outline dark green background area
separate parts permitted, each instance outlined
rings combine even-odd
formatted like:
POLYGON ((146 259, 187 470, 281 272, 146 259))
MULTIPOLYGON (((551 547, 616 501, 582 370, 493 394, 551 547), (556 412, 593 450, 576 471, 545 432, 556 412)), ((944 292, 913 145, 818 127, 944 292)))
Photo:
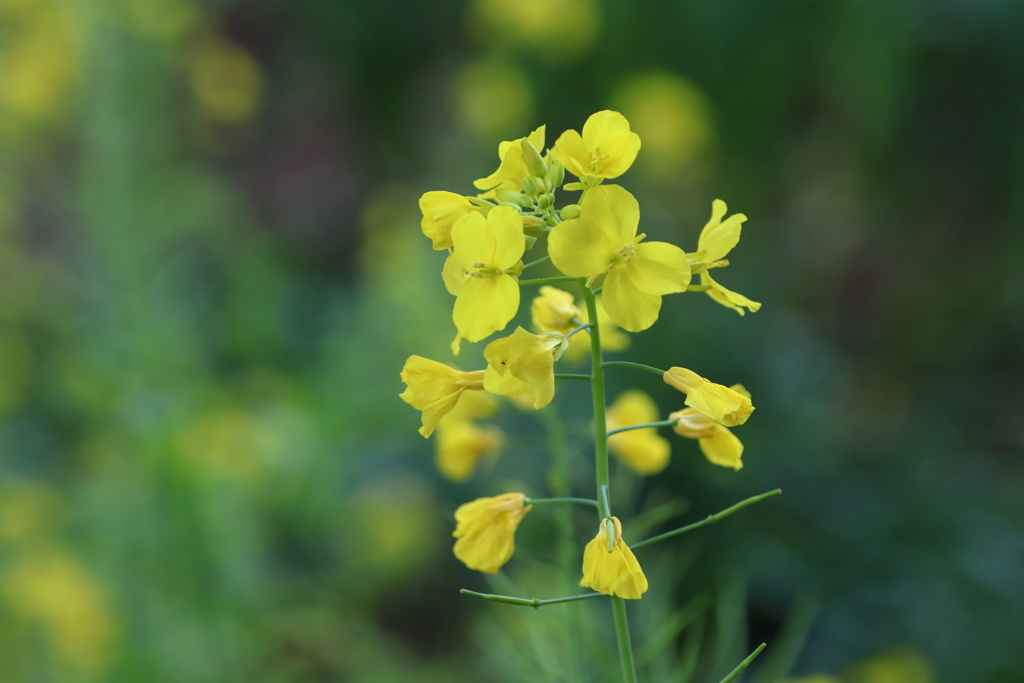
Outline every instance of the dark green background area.
MULTIPOLYGON (((692 160, 662 171, 641 163, 617 181, 641 200, 642 232, 692 251, 715 197, 749 218, 719 282, 764 304, 742 318, 698 293, 666 297, 660 321, 615 358, 688 367, 721 384, 744 383, 758 409, 737 434, 747 446, 739 473, 709 465, 692 442, 673 437, 673 460, 664 473, 643 482, 612 464, 623 522, 666 509, 658 529, 689 523, 752 495, 780 486, 784 492, 713 527, 638 552, 652 589, 633 609, 638 650, 663 641, 668 658, 696 653, 694 681, 715 680, 762 641, 769 647, 747 678, 761 683, 819 672, 870 683, 856 663, 893 651, 924 658, 942 683, 1024 681, 1024 268, 1024 5, 1014 1, 596 2, 599 25, 589 48, 565 55, 480 28, 464 2, 162 2, 192 12, 191 28, 162 32, 116 3, 101 11, 53 0, 46 5, 76 27, 71 76, 48 114, 21 118, 0 107, 0 653, 0 680, 36 682, 542 680, 541 671, 603 670, 604 661, 542 634, 559 632, 573 609, 596 625, 609 621, 603 601, 530 610, 473 601, 458 588, 552 597, 560 591, 549 508, 535 508, 519 530, 516 556, 494 583, 464 569, 450 553, 451 513, 464 501, 517 489, 543 497, 550 460, 540 419, 507 407, 494 419, 507 433, 507 451, 464 484, 447 483, 433 468, 434 444, 417 436, 418 414, 398 399, 400 368, 412 353, 451 363, 451 302, 439 276, 443 258, 420 232, 417 198, 429 189, 467 193, 497 165, 497 145, 547 123, 547 145, 600 109, 619 106, 623 87, 643 73, 674 73, 702 95, 712 133, 692 160), (237 122, 210 119, 189 81, 203 35, 238 45, 260 70, 258 107, 237 122), (467 64, 500 63, 524 76, 522 120, 502 128, 508 102, 495 100, 493 129, 473 129, 460 106, 467 64), (93 654, 67 655, 60 643, 75 642, 93 654)), ((582 386, 560 386, 552 408, 566 418, 576 495, 593 496, 587 439, 589 400, 582 386)), ((680 396, 652 375, 615 370, 609 393, 642 388, 667 412, 681 408, 680 396)), ((9 67, 21 24, 0 22, 0 66, 9 67)), ((671 659, 654 657, 642 663, 647 680, 670 680, 671 659)), ((576 515, 580 551, 593 532, 592 514, 576 515)), ((582 634, 597 651, 605 647, 603 625, 582 634)), ((457 363, 469 370, 481 345, 468 345, 457 363)))

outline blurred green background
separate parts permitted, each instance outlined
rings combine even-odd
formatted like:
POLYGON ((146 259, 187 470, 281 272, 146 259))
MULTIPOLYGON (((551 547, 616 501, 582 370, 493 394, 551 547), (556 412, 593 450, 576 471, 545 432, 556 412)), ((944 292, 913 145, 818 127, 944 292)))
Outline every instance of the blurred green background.
MULTIPOLYGON (((451 556, 452 511, 464 501, 517 488, 545 496, 548 462, 539 420, 506 408, 495 420, 508 434, 506 452, 462 484, 446 482, 433 468, 434 444, 417 436, 418 414, 399 400, 399 369, 411 353, 450 362, 451 302, 438 276, 443 259, 420 232, 417 199, 427 189, 472 193, 471 181, 495 170, 497 145, 547 123, 548 144, 601 108, 625 112, 645 145, 634 168, 620 180, 643 206, 643 231, 692 250, 715 197, 750 217, 722 283, 765 304, 743 319, 698 294, 667 298, 661 320, 620 357, 660 366, 683 365, 722 383, 743 382, 759 409, 744 431, 745 469, 714 468, 680 438, 666 473, 642 483, 616 469, 624 519, 665 504, 683 524, 775 486, 785 493, 712 528, 642 552, 653 590, 632 610, 646 677, 663 681, 688 656, 699 680, 717 680, 760 641, 770 646, 750 680, 837 680, 867 683, 1024 681, 1024 229, 1024 5, 1016 1, 744 0, 634 4, 607 0, 468 0, 311 3, 172 0, 0 0, 0 680, 7 682, 460 681, 559 679, 581 665, 557 637, 574 606, 521 610, 458 596, 459 587, 553 598, 549 523, 535 511, 520 530, 517 557, 492 584, 451 556)), ((619 373, 611 391, 642 387, 668 412, 683 406, 656 378, 619 373)), ((586 395, 561 387, 555 403, 571 430, 585 431, 586 395)), ((577 495, 590 495, 584 439, 574 439, 577 495)), ((594 600, 576 611, 607 621, 606 605, 594 600)), ((603 627, 583 636, 600 650, 611 646, 603 627)), ((594 521, 580 514, 580 549, 594 521)), ((588 658, 590 681, 605 664, 588 658)))

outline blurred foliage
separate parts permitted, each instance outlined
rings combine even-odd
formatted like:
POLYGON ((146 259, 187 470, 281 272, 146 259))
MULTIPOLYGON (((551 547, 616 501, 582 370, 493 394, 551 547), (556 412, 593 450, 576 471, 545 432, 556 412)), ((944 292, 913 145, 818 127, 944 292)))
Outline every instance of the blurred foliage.
MULTIPOLYGON (((581 642, 604 642, 604 603, 525 610, 472 602, 456 591, 482 585, 450 556, 451 513, 459 503, 512 485, 543 496, 548 456, 541 422, 507 405, 496 418, 507 434, 507 452, 466 484, 445 483, 433 467, 435 444, 416 435, 417 415, 398 400, 398 370, 410 352, 445 359, 454 330, 437 256, 418 230, 417 196, 426 190, 470 191, 470 180, 494 170, 497 144, 548 123, 549 142, 600 108, 617 107, 629 116, 645 145, 626 182, 644 206, 644 232, 692 248, 716 196, 750 217, 724 284, 765 303, 743 319, 699 296, 669 302, 658 328, 635 338, 629 356, 658 365, 686 364, 727 384, 742 380, 759 408, 743 435, 746 467, 740 473, 711 467, 691 442, 673 438, 673 461, 660 477, 643 482, 620 470, 615 486, 644 510, 684 495, 652 528, 700 518, 748 495, 781 485, 784 496, 643 555, 653 591, 674 601, 642 600, 633 612, 641 662, 653 680, 713 680, 762 641, 770 644, 752 678, 810 680, 1010 683, 1024 679, 1021 568, 1024 559, 1024 361, 1024 230, 1024 107, 1021 3, 868 0, 627 4, 603 0, 333 3, 170 0, 0 0, 0 470, 0 681, 389 681, 525 680, 553 670, 615 673, 600 657, 580 662, 581 642)), ((547 543, 554 524, 539 516, 521 530, 517 563, 492 586, 523 595, 562 593, 579 576, 558 576, 547 543)), ((576 387, 560 388, 556 402, 572 437, 584 431, 576 387)), ((647 386, 665 413, 682 407, 667 387, 647 386)), ((590 482, 578 437, 569 443, 579 481, 590 482)), ((590 517, 579 517, 580 547, 592 534, 590 517)))

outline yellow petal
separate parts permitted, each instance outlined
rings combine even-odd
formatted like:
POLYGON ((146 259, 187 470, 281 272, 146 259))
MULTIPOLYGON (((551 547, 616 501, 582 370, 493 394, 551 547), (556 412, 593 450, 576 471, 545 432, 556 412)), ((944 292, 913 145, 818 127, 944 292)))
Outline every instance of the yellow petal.
POLYGON ((522 257, 525 250, 525 238, 523 230, 523 222, 521 214, 511 207, 499 206, 488 213, 487 221, 494 235, 494 252, 488 264, 506 270, 512 268, 522 257))
POLYGON ((757 312, 761 307, 761 303, 751 300, 740 294, 726 288, 713 279, 711 275, 706 271, 701 273, 701 283, 704 285, 710 285, 711 289, 707 290, 707 294, 716 302, 726 307, 734 310, 741 315, 745 315, 744 307, 752 312, 757 312))
POLYGON ((640 217, 639 203, 632 194, 620 186, 614 185, 602 185, 589 190, 581 203, 581 215, 597 222, 605 235, 608 243, 614 245, 616 251, 624 246, 633 242, 637 233, 640 217))
POLYGON ((457 296, 453 312, 453 320, 461 335, 469 341, 476 342, 505 327, 515 315, 519 307, 520 291, 517 281, 509 275, 499 275, 492 277, 469 278, 462 290, 457 296))
POLYGON ((722 385, 713 383, 690 370, 679 367, 672 367, 664 375, 664 381, 687 395, 685 403, 719 423, 729 427, 737 426, 744 423, 754 410, 749 397, 722 385))
POLYGON ((648 328, 656 322, 660 311, 662 299, 660 295, 648 294, 638 289, 631 281, 627 270, 620 268, 612 268, 605 280, 602 291, 603 303, 610 319, 617 325, 630 332, 639 332, 648 328))
MULTIPOLYGON (((453 420, 450 415, 439 424, 435 464, 441 474, 450 480, 459 483, 467 481, 472 474, 477 464, 483 457, 500 449, 503 442, 502 433, 496 427, 482 428, 467 420, 453 420)), ((485 394, 470 391, 467 396, 484 396, 485 394)))
POLYGON ((494 231, 489 225, 488 220, 478 213, 473 212, 457 220, 452 228, 451 235, 454 248, 454 254, 460 265, 467 271, 473 272, 480 263, 488 265, 493 264, 496 240, 494 231))
POLYGON ((443 281, 448 292, 456 297, 462 290, 470 276, 450 251, 443 267, 442 274, 443 281))
POLYGON ((714 464, 739 470, 743 467, 741 457, 744 449, 739 439, 727 428, 717 424, 711 436, 707 438, 701 438, 698 442, 701 450, 709 461, 714 464))
POLYGON ((606 270, 611 260, 622 245, 611 242, 598 223, 583 216, 559 223, 549 234, 548 249, 552 264, 563 274, 573 277, 588 277, 602 273, 606 270))
POLYGON ((580 134, 573 129, 565 132, 558 138, 552 151, 553 156, 571 173, 581 178, 588 173, 586 166, 588 158, 587 148, 580 134))
POLYGON ((451 235, 451 228, 458 219, 471 212, 481 210, 476 207, 465 197, 451 192, 441 191, 431 191, 423 194, 419 201, 419 206, 423 216, 421 222, 421 231, 432 240, 433 249, 438 250, 446 249, 452 246, 451 235))
POLYGON ((707 262, 713 262, 723 258, 733 249, 740 239, 742 223, 748 218, 743 214, 735 214, 731 216, 723 223, 721 220, 727 211, 727 206, 722 200, 716 199, 713 203, 712 216, 702 230, 698 243, 698 251, 705 251, 707 262))
POLYGON ((471 569, 495 574, 511 557, 514 551, 514 533, 531 506, 525 504, 525 496, 520 493, 508 493, 500 496, 478 499, 460 506, 455 513, 457 526, 452 536, 458 539, 454 547, 455 556, 471 569))
POLYGON ((597 535, 586 545, 583 561, 583 576, 580 585, 608 595, 615 595, 627 599, 639 599, 648 588, 648 582, 638 562, 632 552, 621 538, 621 526, 618 520, 613 517, 616 529, 616 538, 611 553, 608 549, 608 539, 602 522, 597 535))
POLYGON ((649 294, 663 295, 685 291, 691 279, 691 273, 685 252, 676 246, 661 242, 645 242, 636 246, 632 259, 621 267, 628 270, 629 278, 638 289, 649 294))

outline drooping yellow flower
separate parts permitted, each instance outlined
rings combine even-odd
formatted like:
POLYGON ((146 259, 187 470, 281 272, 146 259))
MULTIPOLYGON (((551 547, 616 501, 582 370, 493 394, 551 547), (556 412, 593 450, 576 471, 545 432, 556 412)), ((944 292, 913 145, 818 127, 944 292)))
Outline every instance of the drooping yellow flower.
POLYGON ((419 206, 422 213, 421 228, 423 234, 432 240, 432 246, 434 250, 440 250, 452 247, 451 232, 453 226, 457 220, 472 212, 486 213, 483 207, 474 204, 464 196, 455 193, 443 191, 430 191, 423 194, 419 200, 419 206))
POLYGON ((492 393, 508 396, 528 394, 533 398, 533 408, 538 410, 549 404, 553 397, 555 388, 553 368, 555 361, 566 344, 564 336, 557 332, 533 334, 518 326, 511 336, 495 340, 488 345, 483 354, 489 365, 484 374, 484 388, 492 393))
MULTIPOLYGON (((481 190, 491 190, 499 187, 516 190, 521 190, 521 183, 524 178, 532 176, 523 158, 521 143, 522 138, 511 141, 500 142, 499 149, 500 164, 498 169, 489 176, 475 180, 474 185, 481 190)), ((545 126, 542 125, 525 138, 539 152, 543 151, 545 143, 545 126)))
MULTIPOLYGON (((668 463, 671 449, 669 441, 659 435, 655 429, 638 429, 614 434, 608 437, 608 446, 610 451, 632 469, 642 475, 656 474, 665 468, 668 463)), ((653 422, 659 420, 659 413, 656 405, 649 395, 639 390, 632 390, 622 393, 608 410, 606 418, 608 432, 623 427, 653 422)))
POLYGON ((442 418, 454 408, 465 390, 483 390, 484 371, 461 372, 439 362, 414 355, 408 359, 401 373, 402 380, 408 388, 400 394, 400 398, 422 412, 420 433, 425 439, 430 436, 442 418))
POLYGON ((610 517, 614 527, 614 544, 609 552, 609 540, 603 520, 596 536, 586 545, 583 562, 583 576, 579 586, 588 587, 608 595, 614 595, 626 599, 639 599, 648 588, 648 582, 636 558, 622 538, 621 522, 615 517, 610 517))
POLYGON ((574 130, 565 131, 557 140, 551 153, 567 170, 585 182, 589 179, 608 179, 620 176, 632 165, 641 147, 640 137, 631 131, 629 123, 623 115, 614 111, 604 110, 591 115, 584 124, 582 135, 574 130))
MULTIPOLYGON (((714 464, 739 470, 744 466, 741 459, 744 448, 739 439, 726 427, 694 408, 688 408, 670 414, 669 419, 676 421, 673 427, 674 431, 681 436, 698 440, 699 447, 707 459, 714 464)), ((750 395, 742 385, 736 384, 729 388, 732 390, 750 399, 750 395)))
POLYGON ((606 273, 602 292, 603 304, 612 321, 627 331, 638 332, 648 328, 657 320, 663 295, 685 291, 691 279, 690 267, 685 252, 676 246, 661 242, 641 242, 645 235, 637 235, 640 214, 638 201, 622 187, 612 185, 592 188, 581 201, 581 216, 561 222, 549 234, 549 253, 553 264, 564 274, 574 277, 594 277, 606 273))
POLYGON ((722 286, 709 275, 708 269, 728 266, 728 261, 723 259, 736 245, 740 239, 742 223, 746 220, 745 214, 735 214, 722 221, 727 211, 727 206, 724 201, 717 199, 713 203, 711 218, 702 230, 698 243, 698 251, 691 256, 691 268, 700 275, 701 284, 710 287, 706 293, 718 303, 734 310, 741 315, 745 315, 745 309, 755 312, 760 309, 761 304, 722 286))
POLYGON ((679 367, 671 367, 663 376, 665 382, 687 395, 684 403, 724 426, 731 427, 743 424, 754 410, 749 395, 721 385, 713 383, 690 370, 679 367))
POLYGON ((539 290, 540 295, 534 298, 531 305, 531 317, 534 328, 539 332, 551 331, 566 334, 578 326, 572 319, 583 320, 581 310, 576 306, 573 296, 569 293, 551 286, 542 286, 539 290))
POLYGON ((525 504, 526 496, 521 493, 507 493, 494 497, 480 498, 460 506, 455 513, 457 525, 453 535, 457 540, 454 546, 454 555, 469 568, 488 573, 496 573, 512 556, 514 549, 514 534, 522 519, 532 506, 525 504))
POLYGON ((439 424, 435 463, 441 474, 451 481, 460 483, 467 481, 482 458, 501 449, 504 440, 502 432, 494 426, 480 427, 471 421, 447 418, 439 424))
MULTIPOLYGON (((491 209, 486 218, 474 211, 456 221, 451 232, 453 247, 452 257, 465 276, 464 282, 458 292, 453 313, 453 319, 461 336, 472 342, 476 342, 501 329, 514 317, 519 307, 520 293, 517 280, 522 268, 521 258, 525 250, 522 216, 513 208, 502 206, 491 209)), ((449 269, 446 264, 445 281, 451 290, 449 269)))

